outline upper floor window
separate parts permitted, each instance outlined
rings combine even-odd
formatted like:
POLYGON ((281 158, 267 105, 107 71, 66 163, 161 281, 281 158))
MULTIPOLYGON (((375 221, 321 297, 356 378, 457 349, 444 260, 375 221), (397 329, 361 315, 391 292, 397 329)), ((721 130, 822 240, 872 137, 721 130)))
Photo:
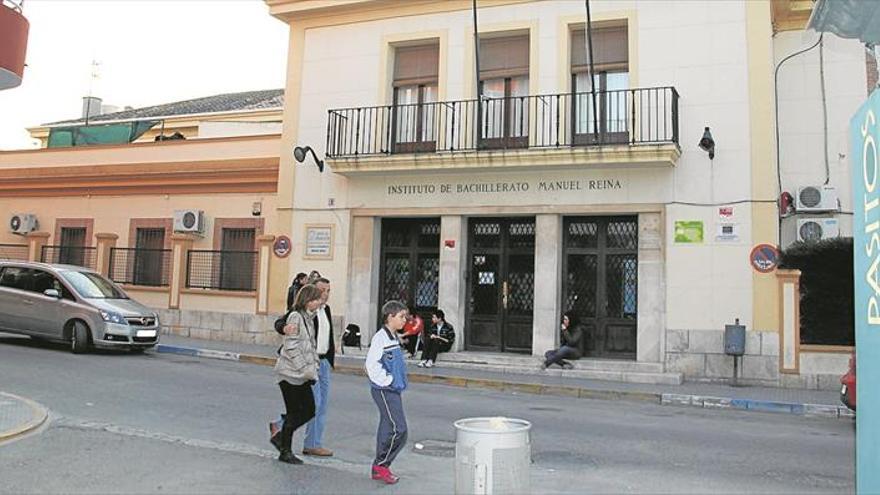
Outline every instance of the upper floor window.
POLYGON ((511 36, 484 38, 480 38, 480 74, 481 114, 480 145, 485 148, 524 147, 528 145, 529 118, 529 70, 530 54, 528 34, 511 36))
POLYGON ((395 111, 393 117, 394 150, 398 152, 413 151, 433 151, 436 146, 436 104, 438 96, 439 44, 435 43, 424 45, 395 47, 393 93, 395 111))
POLYGON ((624 142, 628 140, 628 132, 627 117, 633 103, 625 90, 629 89, 628 35, 626 26, 592 28, 593 58, 593 68, 595 75, 597 112, 594 119, 593 108, 593 97, 590 93, 593 79, 590 74, 590 67, 584 28, 571 32, 571 63, 575 141, 580 144, 594 140, 597 135, 602 142, 624 142))

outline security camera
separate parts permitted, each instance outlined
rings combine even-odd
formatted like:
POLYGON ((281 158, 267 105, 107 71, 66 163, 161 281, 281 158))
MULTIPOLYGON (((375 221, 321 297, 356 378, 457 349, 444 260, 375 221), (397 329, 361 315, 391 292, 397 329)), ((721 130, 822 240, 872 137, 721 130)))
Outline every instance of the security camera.
POLYGON ((710 131, 710 127, 705 127, 703 135, 699 142, 698 146, 704 151, 708 152, 710 159, 714 159, 715 151, 715 143, 710 131))

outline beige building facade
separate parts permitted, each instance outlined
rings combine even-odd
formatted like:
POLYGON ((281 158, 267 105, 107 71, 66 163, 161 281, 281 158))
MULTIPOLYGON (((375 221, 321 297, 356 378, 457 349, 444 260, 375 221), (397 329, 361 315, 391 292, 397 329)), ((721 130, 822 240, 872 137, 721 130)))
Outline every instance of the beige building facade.
MULTIPOLYGON (((266 0, 270 13, 291 27, 283 107, 208 115, 180 115, 165 122, 187 140, 138 143, 0 153, 0 211, 35 215, 40 225, 26 236, 0 232, 0 256, 61 257, 91 264, 123 283, 134 296, 158 309, 168 332, 195 337, 263 343, 275 342, 270 320, 282 311, 292 275, 317 269, 333 281, 336 328, 358 323, 366 343, 378 324, 378 310, 387 299, 401 299, 425 315, 440 307, 457 330, 456 352, 536 357, 558 346, 561 313, 577 311, 587 329, 582 366, 633 381, 727 380, 733 376, 734 359, 724 353, 723 330, 737 320, 748 328, 740 379, 750 383, 813 388, 835 386, 852 348, 803 344, 798 335, 798 274, 755 270, 749 258, 757 244, 787 245, 790 226, 810 216, 800 212, 780 219, 777 198, 813 185, 834 187, 840 202, 813 217, 834 219, 844 237, 852 232, 845 132, 848 118, 866 94, 868 74, 861 46, 836 39, 779 65, 805 44, 803 2, 754 2, 592 1, 594 78, 588 70, 583 3, 560 0, 480 0, 478 77, 471 1, 266 0), (203 211, 200 233, 176 233, 175 214, 203 211), (309 156, 299 165, 291 150, 310 145, 325 162, 322 173, 309 156), (697 145, 708 127, 715 142, 713 158, 697 145), (73 239, 82 250, 63 249, 73 239)), ((33 134, 45 139, 49 127, 40 127, 33 134)))
MULTIPOLYGON (((270 325, 269 282, 274 236, 267 233, 282 231, 275 220, 280 137, 270 120, 280 117, 281 107, 268 111, 260 133, 244 132, 237 126, 218 133, 216 127, 222 116, 189 115, 169 117, 165 131, 191 134, 191 138, 160 141, 145 138, 136 143, 66 147, 0 152, 0 208, 9 227, 0 232, 0 257, 82 265, 95 269, 121 284, 131 296, 156 309, 166 331, 187 336, 257 343, 273 343, 276 336, 270 325), (214 133, 228 137, 205 137, 199 126, 215 125, 214 133), (211 123, 194 124, 204 118, 211 123)), ((225 112, 222 118, 243 119, 254 116, 225 112)), ((34 137, 48 136, 47 126, 33 129, 34 137)))
POLYGON ((841 203, 826 215, 838 218, 842 235, 849 234, 847 177, 844 135, 847 119, 866 93, 866 61, 859 45, 832 39, 824 52, 824 102, 815 83, 820 71, 812 58, 799 59, 780 70, 781 180, 776 181, 775 65, 798 48, 808 13, 795 2, 592 2, 598 101, 592 102, 590 77, 584 72, 584 6, 576 1, 479 1, 480 74, 477 82, 471 1, 418 2, 267 0, 271 13, 291 26, 283 149, 309 145, 326 156, 327 171, 298 165, 283 153, 279 202, 289 206, 294 243, 290 272, 316 268, 338 282, 334 298, 345 300, 345 320, 375 328, 378 309, 387 298, 401 298, 423 313, 440 306, 460 331, 459 350, 540 355, 557 345, 560 313, 573 308, 583 316, 589 337, 584 350, 591 359, 635 362, 633 370, 699 379, 726 379, 733 375, 733 358, 723 353, 723 329, 738 319, 748 330, 740 378, 754 383, 830 388, 844 368, 851 348, 801 345, 797 341, 791 276, 785 273, 763 273, 750 266, 750 253, 757 244, 781 244, 777 200, 781 192, 821 183, 837 186, 841 203), (332 255, 315 256, 308 236, 331 232, 332 255), (714 160, 696 145, 708 126, 716 143, 714 160), (829 176, 821 173, 821 138, 831 141, 829 176), (824 103, 829 110, 826 135, 814 122, 824 103), (797 166, 803 159, 815 164, 806 169, 797 166))

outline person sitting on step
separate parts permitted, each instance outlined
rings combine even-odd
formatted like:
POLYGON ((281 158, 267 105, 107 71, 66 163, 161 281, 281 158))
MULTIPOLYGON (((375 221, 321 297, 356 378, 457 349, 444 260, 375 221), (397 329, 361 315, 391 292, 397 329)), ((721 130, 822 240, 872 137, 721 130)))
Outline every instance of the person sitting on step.
POLYGON ((550 350, 545 353, 545 359, 542 365, 542 370, 554 364, 557 364, 566 369, 573 369, 573 364, 566 359, 579 359, 581 356, 580 346, 582 338, 584 332, 577 316, 573 311, 568 311, 562 316, 561 335, 561 345, 559 349, 555 350, 550 350))
POLYGON ((453 326, 445 321, 445 315, 442 310, 436 309, 432 314, 432 324, 430 328, 425 331, 424 346, 419 367, 434 367, 439 352, 447 352, 451 349, 455 339, 455 334, 453 326))

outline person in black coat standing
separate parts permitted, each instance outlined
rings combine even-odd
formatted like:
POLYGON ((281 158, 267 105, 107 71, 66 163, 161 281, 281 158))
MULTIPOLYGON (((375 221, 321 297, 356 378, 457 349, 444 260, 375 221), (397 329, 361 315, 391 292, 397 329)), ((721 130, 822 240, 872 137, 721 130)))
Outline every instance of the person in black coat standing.
POLYGON ((291 310, 297 293, 302 286, 306 284, 307 278, 307 274, 300 272, 294 278, 288 290, 287 299, 287 307, 288 311, 291 310))

